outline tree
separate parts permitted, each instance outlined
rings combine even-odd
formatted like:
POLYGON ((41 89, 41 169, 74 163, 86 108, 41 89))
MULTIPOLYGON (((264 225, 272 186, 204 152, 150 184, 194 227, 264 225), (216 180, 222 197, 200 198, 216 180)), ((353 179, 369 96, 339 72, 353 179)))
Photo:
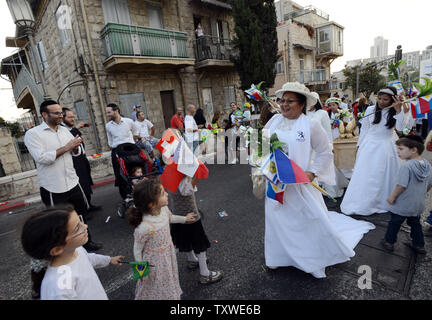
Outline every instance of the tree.
POLYGON ((275 65, 278 59, 278 46, 276 26, 277 22, 275 6, 273 0, 231 0, 232 12, 235 24, 234 30, 236 35, 233 41, 233 46, 235 54, 231 56, 231 60, 234 64, 241 81, 241 88, 244 90, 248 89, 253 84, 257 84, 264 81, 262 89, 266 91, 269 88, 273 87, 276 74, 275 65))
POLYGON ((10 131, 12 136, 15 137, 21 136, 23 132, 19 123, 17 122, 11 122, 5 121, 1 116, 0 119, 0 127, 7 127, 10 131))
MULTIPOLYGON (((359 75, 359 94, 362 93, 367 97, 369 97, 371 93, 378 92, 382 88, 386 86, 386 81, 385 77, 380 74, 382 68, 377 67, 377 65, 373 64, 368 64, 360 68, 359 75)), ((353 67, 346 67, 343 71, 346 81, 347 87, 351 89, 354 93, 356 92, 357 78, 357 71, 360 66, 355 66, 353 67)))

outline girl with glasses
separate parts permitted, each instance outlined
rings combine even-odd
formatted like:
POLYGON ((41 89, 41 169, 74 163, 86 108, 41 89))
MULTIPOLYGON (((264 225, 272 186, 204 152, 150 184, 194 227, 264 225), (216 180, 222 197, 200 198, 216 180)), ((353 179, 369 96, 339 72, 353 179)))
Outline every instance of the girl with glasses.
POLYGON ((32 269, 32 275, 33 289, 35 294, 34 298, 39 298, 43 300, 108 300, 106 293, 94 269, 108 266, 110 264, 119 266, 123 256, 111 257, 87 252, 82 246, 88 241, 87 225, 83 222, 82 216, 78 216, 73 207, 68 204, 47 209, 30 217, 25 223, 22 231, 21 240, 24 251, 34 259, 32 269))

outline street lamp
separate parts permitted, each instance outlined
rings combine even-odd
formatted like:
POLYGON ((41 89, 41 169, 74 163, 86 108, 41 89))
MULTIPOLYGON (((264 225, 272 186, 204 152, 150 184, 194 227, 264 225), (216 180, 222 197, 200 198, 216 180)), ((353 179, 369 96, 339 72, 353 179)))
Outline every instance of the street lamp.
POLYGON ((22 29, 29 39, 31 50, 32 51, 35 68, 39 76, 43 90, 44 100, 49 99, 46 89, 44 79, 41 73, 39 64, 37 63, 36 56, 37 58, 35 47, 34 36, 33 38, 34 31, 35 21, 31 7, 27 0, 6 0, 11 14, 14 22, 18 29, 22 29))

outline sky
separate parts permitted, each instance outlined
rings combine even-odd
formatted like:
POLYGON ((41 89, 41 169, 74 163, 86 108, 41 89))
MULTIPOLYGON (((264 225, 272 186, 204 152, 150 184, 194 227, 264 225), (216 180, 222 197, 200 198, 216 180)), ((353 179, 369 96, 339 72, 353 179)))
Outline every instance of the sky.
MULTIPOLYGON (((298 0, 294 1, 303 6, 312 5, 330 15, 330 20, 344 26, 344 56, 336 59, 331 66, 331 72, 342 71, 346 61, 370 57, 370 48, 373 44, 375 37, 381 36, 389 40, 388 53, 393 54, 397 46, 402 45, 403 52, 423 51, 428 45, 432 45, 431 17, 432 11, 432 1, 428 0, 298 0)), ((5 47, 5 37, 15 35, 15 26, 9 12, 6 1, 0 0, 0 60, 10 55, 17 50, 5 47)), ((0 116, 7 120, 13 120, 23 113, 22 109, 17 109, 14 101, 10 83, 0 78, 0 116)))

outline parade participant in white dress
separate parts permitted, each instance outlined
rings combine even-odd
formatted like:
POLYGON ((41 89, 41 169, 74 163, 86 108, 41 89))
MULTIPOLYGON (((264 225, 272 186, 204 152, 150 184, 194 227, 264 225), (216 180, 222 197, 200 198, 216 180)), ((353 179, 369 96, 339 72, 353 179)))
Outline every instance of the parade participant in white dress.
POLYGON ((371 215, 375 213, 385 213, 389 210, 386 200, 391 193, 395 185, 396 177, 400 167, 400 161, 394 141, 394 128, 401 131, 406 127, 409 117, 405 117, 401 102, 396 94, 396 90, 392 87, 387 87, 379 91, 377 105, 368 107, 366 111, 365 116, 361 121, 361 131, 358 143, 358 150, 353 175, 350 182, 341 205, 342 212, 349 215, 355 214, 360 215, 371 215), (392 105, 392 108, 383 110, 383 109, 392 105))
POLYGON ((338 122, 341 121, 339 116, 342 111, 340 108, 341 100, 338 98, 329 98, 325 103, 329 110, 328 111, 329 118, 331 119, 331 128, 333 139, 333 140, 339 138, 340 134, 339 129, 338 122))
MULTIPOLYGON (((285 190, 283 197, 283 204, 267 197, 265 201, 265 255, 266 265, 272 269, 282 266, 293 266, 318 278, 325 277, 325 267, 347 261, 355 255, 354 248, 362 238, 363 234, 374 228, 373 224, 356 220, 338 213, 328 211, 320 192, 309 183, 288 185, 285 190)), ((274 115, 264 128, 269 130, 271 135, 276 133, 280 141, 287 144, 283 147, 285 153, 298 165, 304 170, 311 181, 318 177, 320 181, 327 181, 328 176, 332 174, 330 165, 333 161, 333 155, 324 130, 315 120, 310 120, 304 115, 306 108, 315 104, 316 100, 305 86, 299 83, 286 83, 281 90, 276 92, 280 102, 282 114, 274 115), (313 164, 311 160, 312 151, 316 154, 313 164)))
POLYGON ((322 127, 325 131, 327 135, 327 137, 332 149, 333 147, 333 139, 330 119, 328 113, 324 110, 323 109, 320 100, 319 102, 319 97, 318 93, 314 92, 310 93, 317 99, 317 103, 309 108, 308 109, 306 114, 309 119, 315 119, 320 123, 322 127))

